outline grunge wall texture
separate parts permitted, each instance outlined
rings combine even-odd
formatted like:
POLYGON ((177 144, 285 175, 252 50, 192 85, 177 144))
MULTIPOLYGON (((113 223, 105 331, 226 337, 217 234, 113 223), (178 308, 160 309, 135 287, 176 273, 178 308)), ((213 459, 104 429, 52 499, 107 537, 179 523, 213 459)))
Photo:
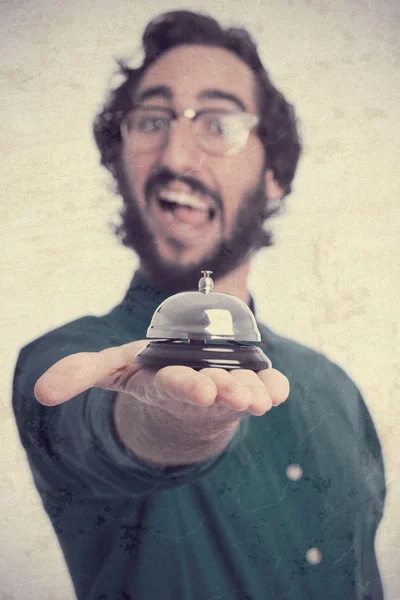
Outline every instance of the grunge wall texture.
POLYGON ((104 313, 122 297, 137 261, 130 252, 117 244, 106 223, 115 219, 120 201, 112 195, 106 173, 101 171, 91 134, 91 119, 112 79, 113 56, 131 56, 136 59, 140 33, 148 20, 160 11, 179 8, 201 9, 228 23, 243 24, 254 34, 273 79, 295 105, 301 119, 305 148, 286 213, 275 221, 276 246, 261 253, 253 267, 251 285, 260 319, 277 331, 325 352, 347 370, 362 390, 375 421, 384 448, 388 487, 386 515, 378 535, 378 553, 387 600, 400 599, 400 488, 399 315, 400 279, 399 275, 400 47, 400 3, 396 0, 259 0, 249 4, 244 0, 191 2, 163 0, 129 0, 97 1, 3 0, 0 5, 0 95, 1 137, 0 218, 3 231, 1 255, 1 342, 0 460, 0 600, 72 600, 73 593, 55 537, 43 511, 18 440, 10 406, 11 376, 19 347, 45 331, 84 314, 104 313))

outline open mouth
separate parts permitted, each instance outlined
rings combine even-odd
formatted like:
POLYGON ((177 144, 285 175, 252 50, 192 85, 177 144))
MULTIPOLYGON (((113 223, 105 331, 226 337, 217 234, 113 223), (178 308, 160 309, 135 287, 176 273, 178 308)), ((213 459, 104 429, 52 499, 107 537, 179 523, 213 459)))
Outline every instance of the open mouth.
POLYGON ((200 226, 213 220, 216 214, 216 209, 207 202, 198 196, 187 192, 164 189, 160 189, 156 197, 160 208, 164 211, 172 214, 177 219, 183 223, 200 226))

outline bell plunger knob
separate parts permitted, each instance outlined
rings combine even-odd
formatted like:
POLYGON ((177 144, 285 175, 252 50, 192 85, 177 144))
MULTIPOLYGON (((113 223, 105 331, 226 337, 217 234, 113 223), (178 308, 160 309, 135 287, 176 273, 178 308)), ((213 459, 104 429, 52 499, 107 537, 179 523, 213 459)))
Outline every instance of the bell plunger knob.
POLYGON ((214 283, 211 277, 212 271, 202 270, 203 276, 200 280, 198 285, 199 289, 199 293, 200 292, 207 294, 213 291, 214 287, 214 283))

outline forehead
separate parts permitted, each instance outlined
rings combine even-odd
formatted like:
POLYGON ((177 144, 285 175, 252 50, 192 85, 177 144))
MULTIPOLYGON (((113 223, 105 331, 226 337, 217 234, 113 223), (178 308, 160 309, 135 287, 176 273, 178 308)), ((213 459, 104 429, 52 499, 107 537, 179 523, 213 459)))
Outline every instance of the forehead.
POLYGON ((146 89, 159 86, 166 86, 170 89, 173 100, 178 104, 183 103, 183 109, 198 100, 204 90, 211 89, 236 96, 248 111, 257 112, 256 84, 253 72, 241 59, 231 52, 222 48, 197 45, 187 45, 171 49, 154 62, 145 72, 135 93, 136 97, 140 96, 146 89))

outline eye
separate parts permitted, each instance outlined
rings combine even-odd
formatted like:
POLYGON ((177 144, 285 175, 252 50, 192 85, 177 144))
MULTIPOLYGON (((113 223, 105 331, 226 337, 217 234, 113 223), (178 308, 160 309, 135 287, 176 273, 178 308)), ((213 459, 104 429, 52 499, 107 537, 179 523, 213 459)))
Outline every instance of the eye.
POLYGON ((241 119, 241 117, 235 114, 225 114, 213 115, 207 115, 204 125, 208 135, 212 135, 215 138, 222 138, 233 143, 240 140, 247 131, 241 119))
POLYGON ((225 135, 227 127, 226 126, 226 122, 224 122, 223 117, 217 116, 209 116, 206 121, 206 127, 209 132, 210 133, 217 136, 221 136, 225 135))
POLYGON ((149 133, 163 131, 169 128, 170 121, 167 117, 151 116, 140 117, 133 125, 133 128, 140 133, 149 133))

